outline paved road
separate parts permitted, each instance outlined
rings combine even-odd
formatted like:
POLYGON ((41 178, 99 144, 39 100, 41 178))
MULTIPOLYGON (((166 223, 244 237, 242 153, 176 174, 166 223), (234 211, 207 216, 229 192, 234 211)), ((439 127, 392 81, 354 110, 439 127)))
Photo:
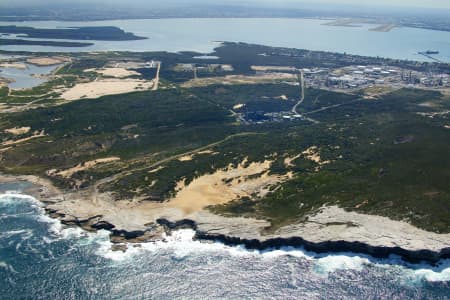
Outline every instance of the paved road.
POLYGON ((302 104, 305 98, 305 92, 304 77, 303 72, 301 72, 299 80, 299 84, 301 89, 301 97, 299 101, 294 105, 291 111, 295 114, 299 114, 297 111, 298 106, 302 104))
POLYGON ((325 107, 304 113, 303 115, 308 115, 324 111, 330 109, 335 108, 346 105, 362 101, 367 99, 362 98, 358 98, 358 99, 343 103, 333 105, 325 107))
POLYGON ((158 90, 159 84, 159 80, 160 78, 159 73, 160 75, 161 62, 158 62, 158 64, 155 80, 152 90, 154 91, 158 90))

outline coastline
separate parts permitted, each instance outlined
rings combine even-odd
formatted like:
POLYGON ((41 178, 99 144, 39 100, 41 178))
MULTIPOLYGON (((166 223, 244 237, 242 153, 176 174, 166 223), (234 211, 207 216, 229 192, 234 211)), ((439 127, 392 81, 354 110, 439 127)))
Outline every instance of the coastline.
MULTIPOLYGON (((249 249, 265 250, 270 249, 277 249, 288 246, 299 247, 318 253, 351 252, 365 254, 378 258, 385 258, 396 254, 409 263, 427 262, 433 265, 440 260, 450 258, 450 234, 438 234, 419 229, 405 222, 395 221, 382 217, 349 212, 337 207, 324 207, 316 214, 310 216, 307 222, 285 226, 269 234, 263 234, 264 230, 269 225, 268 221, 244 218, 218 216, 204 210, 184 216, 174 211, 157 209, 149 214, 147 206, 141 208, 143 215, 137 218, 153 217, 140 227, 133 218, 137 210, 130 210, 129 219, 122 219, 117 225, 104 215, 104 206, 99 205, 98 210, 76 214, 71 210, 65 210, 57 204, 65 201, 76 202, 79 207, 83 206, 83 201, 92 201, 90 191, 72 193, 61 191, 48 180, 33 175, 8 175, 0 173, 0 183, 10 183, 25 180, 33 185, 21 192, 35 198, 44 204, 44 208, 50 217, 58 219, 65 225, 78 226, 88 231, 107 230, 111 233, 110 238, 117 251, 126 249, 126 244, 159 241, 163 240, 165 235, 174 230, 189 228, 196 232, 195 239, 207 242, 219 242, 232 246, 242 245, 249 249)), ((108 198, 108 195, 95 195, 96 198, 108 198)))

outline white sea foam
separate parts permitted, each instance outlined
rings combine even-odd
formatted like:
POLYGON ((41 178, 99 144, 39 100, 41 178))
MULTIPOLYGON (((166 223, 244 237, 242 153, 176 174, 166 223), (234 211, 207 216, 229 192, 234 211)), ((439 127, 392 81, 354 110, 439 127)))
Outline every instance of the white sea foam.
POLYGON ((31 230, 27 230, 23 229, 24 230, 13 230, 0 233, 0 237, 3 238, 8 238, 12 237, 16 235, 21 235, 27 233, 28 235, 31 230))
POLYGON ((450 280, 450 260, 443 260, 437 268, 425 263, 420 265, 407 263, 403 261, 400 257, 393 255, 385 259, 377 259, 367 255, 351 253, 325 254, 319 254, 305 250, 301 248, 289 247, 284 247, 280 249, 270 249, 261 251, 253 250, 249 250, 242 246, 228 246, 221 243, 207 243, 193 240, 195 233, 193 230, 184 229, 182 230, 174 231, 171 235, 167 236, 164 241, 151 243, 144 243, 137 247, 130 247, 124 252, 111 250, 111 244, 107 238, 97 253, 104 257, 117 261, 123 261, 148 252, 155 252, 163 250, 171 250, 176 258, 183 258, 193 254, 198 255, 199 253, 216 252, 226 253, 233 256, 252 256, 259 257, 263 259, 276 259, 282 256, 289 256, 309 260, 312 264, 312 269, 318 276, 325 277, 334 272, 341 270, 345 270, 360 271, 369 266, 392 269, 393 268, 399 268, 406 281, 420 283, 424 281, 446 281, 450 280))
POLYGON ((234 256, 241 256, 258 255, 259 251, 250 251, 241 246, 227 246, 221 243, 207 243, 194 240, 195 231, 188 229, 182 229, 172 232, 172 235, 165 235, 161 241, 141 243, 137 245, 128 245, 127 251, 115 251, 111 250, 112 243, 110 242, 108 237, 98 239, 97 241, 100 246, 96 254, 115 261, 124 261, 132 258, 136 256, 151 252, 152 253, 156 253, 159 251, 170 251, 178 260, 193 254, 217 252, 226 252, 234 256))
POLYGON ((415 270, 414 272, 414 276, 418 279, 424 279, 428 281, 434 282, 435 281, 450 281, 450 267, 445 269, 440 272, 436 272, 432 270, 428 269, 423 269, 415 270))
POLYGON ((307 251, 302 248, 298 247, 286 246, 288 247, 282 247, 279 249, 268 249, 260 251, 258 251, 264 258, 273 259, 275 259, 282 256, 290 256, 298 258, 302 258, 312 260, 313 258, 313 254, 307 251))
POLYGON ((319 254, 299 248, 291 247, 284 247, 280 249, 270 249, 261 251, 255 250, 249 250, 242 246, 228 246, 217 242, 209 243, 193 240, 195 232, 189 229, 183 229, 172 232, 172 234, 165 237, 164 241, 152 242, 140 244, 136 247, 131 244, 125 252, 111 250, 112 243, 109 240, 107 231, 96 241, 100 246, 96 254, 114 261, 125 261, 137 256, 150 252, 156 252, 164 250, 170 250, 173 254, 175 258, 180 259, 195 254, 218 252, 226 253, 233 256, 252 256, 259 257, 263 259, 276 259, 282 256, 289 256, 309 260, 312 264, 312 269, 318 276, 325 277, 334 272, 341 270, 347 270, 360 271, 369 266, 384 268, 391 268, 394 266, 400 269, 407 280, 414 280, 418 282, 425 280, 432 281, 443 281, 450 280, 450 260, 442 262, 440 266, 434 267, 427 264, 418 265, 416 264, 409 264, 403 261, 397 256, 392 256, 386 259, 376 259, 366 255, 360 255, 352 253, 326 254, 319 254))
POLYGON ((338 270, 350 270, 361 271, 363 268, 371 263, 368 258, 358 256, 336 255, 331 254, 314 260, 314 264, 313 269, 318 275, 326 276, 330 273, 334 272, 338 270))
MULTIPOLYGON (((112 244, 109 238, 110 233, 104 229, 94 233, 89 233, 78 227, 64 227, 59 220, 50 217, 45 214, 39 201, 32 197, 15 192, 0 194, 1 203, 13 204, 20 200, 27 201, 40 208, 40 213, 37 217, 38 221, 50 224, 49 231, 59 239, 77 239, 77 245, 98 244, 99 246, 95 254, 114 261, 125 261, 146 253, 167 250, 171 251, 175 257, 180 259, 193 254, 212 252, 222 252, 234 256, 256 256, 265 259, 276 259, 282 256, 290 256, 305 259, 312 262, 314 272, 320 276, 327 276, 331 273, 340 270, 351 270, 360 271, 369 265, 382 268, 400 268, 400 272, 404 274, 405 282, 419 283, 423 281, 450 281, 450 260, 443 260, 438 267, 433 267, 427 264, 419 265, 406 263, 396 256, 392 256, 387 259, 376 259, 369 256, 351 253, 329 254, 318 254, 294 247, 283 247, 279 249, 269 249, 261 251, 247 249, 242 246, 228 246, 218 242, 208 243, 194 240, 195 231, 188 229, 176 230, 170 235, 164 237, 164 241, 142 243, 138 245, 129 245, 125 252, 111 250, 112 244)), ((24 234, 25 238, 29 237, 29 232, 17 230, 3 234, 24 234)), ((45 243, 54 241, 46 237, 45 243)))
POLYGON ((16 204, 20 202, 18 201, 26 201, 30 202, 34 206, 41 206, 41 202, 40 202, 34 198, 34 197, 22 194, 20 192, 16 191, 6 191, 5 193, 1 194, 0 195, 0 203, 9 205, 12 204, 16 204))
POLYGON ((404 276, 407 279, 412 283, 418 283, 424 280, 432 282, 445 281, 450 281, 450 258, 445 260, 441 260, 437 266, 431 267, 425 264, 415 265, 409 265, 403 270, 404 276))
POLYGON ((2 268, 6 270, 14 273, 18 273, 11 265, 6 263, 7 262, 0 261, 0 268, 2 268))

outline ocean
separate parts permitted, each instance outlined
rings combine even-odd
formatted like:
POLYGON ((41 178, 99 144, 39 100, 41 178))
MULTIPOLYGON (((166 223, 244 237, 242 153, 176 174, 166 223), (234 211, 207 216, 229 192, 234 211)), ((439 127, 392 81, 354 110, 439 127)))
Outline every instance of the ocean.
POLYGON ((387 259, 378 259, 355 253, 339 253, 317 254, 297 248, 270 249, 263 251, 248 250, 240 246, 227 246, 220 243, 209 243, 193 240, 193 230, 180 230, 167 237, 165 242, 146 243, 130 246, 126 252, 112 251, 107 231, 87 232, 79 228, 63 226, 59 221, 46 216, 41 203, 31 197, 17 193, 27 187, 27 183, 0 184, 0 288, 0 299, 450 299, 450 260, 444 260, 433 266, 426 264, 409 264, 394 256, 387 259))

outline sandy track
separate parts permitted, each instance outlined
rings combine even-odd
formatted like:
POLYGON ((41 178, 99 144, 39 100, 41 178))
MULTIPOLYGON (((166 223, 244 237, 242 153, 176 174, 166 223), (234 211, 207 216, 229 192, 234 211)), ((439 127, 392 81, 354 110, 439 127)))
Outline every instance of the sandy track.
POLYGON ((61 176, 65 178, 70 178, 74 174, 78 172, 90 169, 94 167, 99 164, 109 163, 110 162, 118 161, 121 159, 118 157, 107 157, 85 162, 79 164, 74 167, 64 170, 59 171, 55 170, 50 170, 46 173, 50 176, 61 176))

